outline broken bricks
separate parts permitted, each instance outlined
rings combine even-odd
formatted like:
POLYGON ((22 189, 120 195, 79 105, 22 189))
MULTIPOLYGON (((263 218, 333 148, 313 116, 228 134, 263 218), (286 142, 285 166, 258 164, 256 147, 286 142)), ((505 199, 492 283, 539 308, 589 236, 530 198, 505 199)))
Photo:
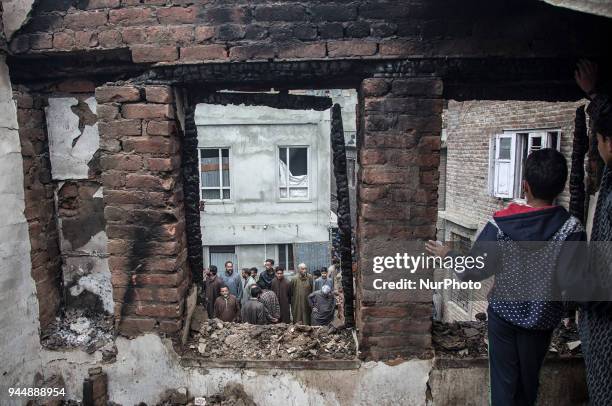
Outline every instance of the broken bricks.
POLYGON ((352 359, 356 358, 356 345, 351 331, 310 326, 281 324, 269 325, 259 325, 225 322, 215 319, 202 322, 200 331, 192 336, 189 348, 200 356, 218 359, 235 360, 301 360, 352 359))

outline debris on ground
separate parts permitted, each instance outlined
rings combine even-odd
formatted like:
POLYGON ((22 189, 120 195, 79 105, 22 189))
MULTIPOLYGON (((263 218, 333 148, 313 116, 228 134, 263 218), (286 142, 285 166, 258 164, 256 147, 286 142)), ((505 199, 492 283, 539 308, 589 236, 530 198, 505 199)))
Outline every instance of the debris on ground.
MULTIPOLYGON (((433 327, 432 340, 437 355, 457 357, 462 358, 487 357, 488 351, 487 325, 485 321, 465 321, 448 323, 433 321, 433 327)), ((569 356, 581 354, 581 344, 578 332, 575 325, 568 327, 561 323, 553 333, 549 352, 549 356, 569 356)))
POLYGON ((92 353, 101 348, 113 342, 113 317, 105 314, 89 314, 80 309, 70 309, 65 312, 64 317, 58 317, 44 333, 41 339, 41 344, 46 348, 51 350, 69 348, 79 348, 89 353, 92 353))
POLYGON ((566 327, 562 324, 554 331, 549 352, 550 353, 561 355, 576 355, 581 353, 580 338, 576 325, 572 323, 569 327, 566 327))
POLYGON ((351 330, 338 328, 287 324, 259 325, 225 322, 218 319, 212 319, 202 323, 199 331, 192 335, 188 344, 189 352, 201 357, 209 357, 214 359, 237 360, 339 360, 356 359, 356 346, 351 330))
POLYGON ((202 405, 211 406, 209 405, 220 406, 258 406, 245 391, 242 385, 238 383, 228 383, 224 388, 222 393, 208 396, 198 397, 192 397, 188 392, 187 388, 170 389, 165 391, 162 396, 160 401, 156 406, 181 406, 202 405))
POLYGON ((486 326, 486 322, 480 321, 467 321, 448 323, 434 321, 432 338, 435 351, 438 354, 450 355, 458 357, 482 357, 487 355, 487 345, 485 341, 487 331, 486 326))

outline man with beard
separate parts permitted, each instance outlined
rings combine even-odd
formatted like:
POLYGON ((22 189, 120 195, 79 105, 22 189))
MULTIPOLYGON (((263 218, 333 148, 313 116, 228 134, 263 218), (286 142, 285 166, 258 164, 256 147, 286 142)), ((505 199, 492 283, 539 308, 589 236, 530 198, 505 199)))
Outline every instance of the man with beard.
POLYGON ((308 297, 309 304, 312 309, 311 320, 313 326, 328 326, 333 321, 336 302, 333 294, 329 285, 323 285, 321 289, 311 293, 308 297))
POLYGON ((234 295, 241 302, 243 290, 241 277, 238 273, 234 272, 233 265, 232 261, 225 261, 225 271, 220 276, 223 282, 229 289, 230 293, 234 295))
POLYGON ((222 286, 224 286, 223 282, 217 275, 217 266, 211 265, 209 269, 209 273, 206 277, 205 284, 205 292, 207 313, 209 318, 214 318, 214 308, 216 300, 220 295, 220 291, 222 286))
POLYGON ((275 276, 274 267, 274 259, 266 259, 265 263, 265 267, 264 271, 260 274, 258 282, 263 283, 263 285, 259 285, 263 289, 267 289, 267 290, 271 289, 271 285, 273 280, 275 276))
POLYGON ((310 307, 308 301, 308 297, 313 289, 313 278, 307 271, 307 267, 304 263, 298 264, 298 275, 291 280, 292 304, 291 311, 292 309, 293 322, 296 324, 310 325, 310 307))
POLYGON ((251 275, 251 270, 248 268, 242 268, 242 286, 243 290, 241 304, 243 307, 250 296, 250 288, 257 283, 251 275))
POLYGON ((280 321, 283 323, 290 323, 291 319, 290 315, 292 310, 290 309, 292 296, 291 285, 284 277, 284 268, 279 265, 276 269, 276 276, 272 283, 272 290, 277 296, 280 308, 280 321))

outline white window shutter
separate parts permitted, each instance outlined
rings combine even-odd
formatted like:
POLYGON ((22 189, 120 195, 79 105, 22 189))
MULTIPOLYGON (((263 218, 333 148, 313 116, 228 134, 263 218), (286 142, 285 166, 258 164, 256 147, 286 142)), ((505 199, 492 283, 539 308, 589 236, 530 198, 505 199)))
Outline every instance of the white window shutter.
POLYGON ((496 136, 495 149, 495 155, 494 196, 496 197, 509 199, 514 197, 515 183, 516 151, 516 134, 501 134, 496 136))
POLYGON ((489 139, 489 153, 487 185, 487 192, 489 196, 494 196, 495 184, 495 174, 496 140, 496 136, 492 135, 489 139))

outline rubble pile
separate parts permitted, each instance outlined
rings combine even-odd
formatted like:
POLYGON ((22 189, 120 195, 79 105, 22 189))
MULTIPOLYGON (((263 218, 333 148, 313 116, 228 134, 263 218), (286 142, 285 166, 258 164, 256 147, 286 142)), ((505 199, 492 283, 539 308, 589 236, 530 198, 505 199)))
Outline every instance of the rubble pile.
POLYGON ((488 343, 486 339, 487 333, 486 322, 480 321, 471 321, 446 323, 434 321, 432 338, 434 347, 437 353, 459 357, 487 357, 487 347, 488 343))
POLYGON ((189 348, 200 356, 217 359, 236 360, 327 360, 354 359, 356 355, 356 345, 351 331, 345 329, 339 330, 334 327, 320 327, 286 324, 264 325, 224 322, 218 319, 213 319, 202 323, 198 332, 192 336, 189 348))
POLYGON ((88 314, 80 309, 68 309, 63 317, 58 317, 44 333, 41 339, 41 344, 47 349, 79 348, 91 353, 112 343, 114 338, 113 329, 113 320, 112 316, 101 314, 88 314))
MULTIPOLYGON (((487 326, 485 321, 468 321, 448 323, 434 321, 432 337, 434 348, 438 355, 457 357, 461 358, 466 357, 487 357, 488 353, 488 349, 487 326)), ((581 344, 578 332, 575 323, 566 328, 562 322, 554 331, 549 350, 549 356, 569 356, 581 354, 581 344)))

